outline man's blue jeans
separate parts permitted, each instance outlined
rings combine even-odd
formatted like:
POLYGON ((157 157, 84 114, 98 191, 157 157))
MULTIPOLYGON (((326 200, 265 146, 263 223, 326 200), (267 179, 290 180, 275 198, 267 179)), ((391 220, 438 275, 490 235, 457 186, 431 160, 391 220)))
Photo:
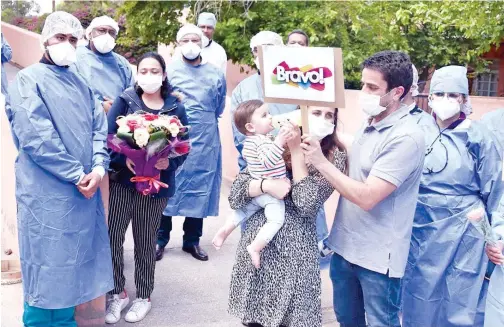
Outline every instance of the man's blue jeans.
POLYGON ((330 268, 330 275, 333 286, 333 303, 336 317, 341 327, 400 327, 399 313, 400 305, 401 279, 397 278, 391 278, 386 275, 371 271, 356 265, 352 264, 339 255, 334 253, 331 259, 330 268))

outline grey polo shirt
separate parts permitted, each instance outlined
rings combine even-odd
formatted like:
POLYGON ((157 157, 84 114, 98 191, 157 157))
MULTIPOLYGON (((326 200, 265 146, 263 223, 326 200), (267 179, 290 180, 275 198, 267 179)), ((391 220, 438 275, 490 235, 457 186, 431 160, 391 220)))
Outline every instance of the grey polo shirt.
POLYGON ((366 123, 356 135, 349 157, 349 177, 364 183, 370 174, 395 185, 397 189, 370 211, 366 211, 341 196, 328 242, 329 247, 351 263, 385 275, 388 271, 390 277, 399 278, 404 275, 410 245, 410 241, 425 153, 425 143, 423 135, 415 117, 409 113, 409 107, 403 104, 399 109, 381 121, 370 125, 366 123))

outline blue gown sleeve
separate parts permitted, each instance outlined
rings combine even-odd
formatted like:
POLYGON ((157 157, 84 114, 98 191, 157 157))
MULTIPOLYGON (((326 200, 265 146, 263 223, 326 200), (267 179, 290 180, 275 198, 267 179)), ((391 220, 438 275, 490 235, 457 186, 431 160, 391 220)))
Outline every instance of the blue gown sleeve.
POLYGON ((500 200, 499 204, 496 210, 492 214, 492 230, 495 235, 497 235, 498 239, 503 240, 504 240, 504 195, 503 195, 500 200))
POLYGON ((224 111, 226 103, 226 99, 227 87, 225 78, 221 71, 220 73, 220 77, 219 94, 218 105, 216 113, 216 118, 220 118, 224 111))
POLYGON ((502 170, 503 160, 498 143, 493 134, 481 125, 473 122, 482 132, 472 135, 476 138, 473 143, 469 139, 469 150, 476 162, 476 169, 477 181, 479 185, 481 197, 486 206, 486 210, 492 226, 494 226, 493 213, 497 211, 500 201, 504 193, 504 184, 502 181, 502 170))
POLYGON ((7 115, 11 124, 12 130, 18 142, 18 150, 25 153, 40 167, 61 180, 70 183, 77 184, 84 173, 84 167, 78 160, 67 152, 60 136, 54 126, 48 109, 39 94, 37 85, 34 78, 18 72, 15 83, 10 90, 12 97, 12 102, 7 115))
MULTIPOLYGON (((92 168, 103 167, 105 171, 108 169, 109 161, 109 157, 107 145, 107 137, 108 133, 107 118, 105 112, 101 106, 97 106, 94 101, 93 116, 93 151, 92 168)), ((91 89, 89 89, 90 95, 94 99, 94 95, 91 89)))
POLYGON ((4 37, 2 33, 1 38, 1 63, 4 63, 10 61, 12 58, 12 50, 6 39, 4 37))
POLYGON ((127 68, 126 67, 126 71, 127 69, 126 74, 127 72, 126 76, 128 76, 129 82, 128 80, 127 87, 125 88, 134 87, 135 85, 135 80, 131 66, 127 60, 125 60, 125 64, 127 68))

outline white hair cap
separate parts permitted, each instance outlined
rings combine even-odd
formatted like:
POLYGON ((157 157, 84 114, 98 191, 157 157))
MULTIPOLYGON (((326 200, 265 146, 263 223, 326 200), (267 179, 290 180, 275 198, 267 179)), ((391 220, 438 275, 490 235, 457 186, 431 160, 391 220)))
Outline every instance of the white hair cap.
POLYGON ((282 39, 280 35, 274 32, 270 31, 262 31, 258 33, 253 37, 252 38, 250 42, 250 48, 253 49, 258 46, 263 45, 283 45, 283 43, 282 39))
POLYGON ((45 50, 44 43, 48 40, 54 36, 58 34, 70 34, 78 39, 82 38, 83 30, 82 25, 78 19, 74 16, 66 12, 60 11, 56 11, 47 16, 41 34, 40 40, 42 49, 45 50))
POLYGON ((412 85, 410 89, 411 95, 414 97, 418 96, 419 92, 418 91, 418 83, 419 77, 418 72, 415 66, 412 63, 413 76, 413 80, 412 85))
POLYGON ((195 34, 200 38, 202 43, 202 47, 204 48, 208 45, 210 41, 203 33, 200 28, 193 24, 187 24, 182 27, 178 30, 176 38, 177 42, 181 41, 183 37, 189 34, 195 34))
POLYGON ((109 26, 113 28, 118 34, 119 30, 119 26, 117 22, 113 19, 108 16, 101 16, 93 19, 90 24, 87 28, 85 35, 88 40, 93 29, 98 27, 101 26, 109 26))
POLYGON ((176 38, 177 42, 180 42, 183 37, 189 34, 196 34, 202 41, 203 39, 203 33, 200 28, 193 24, 187 24, 183 26, 182 26, 177 33, 176 38))
POLYGON ((209 12, 204 12, 200 14, 198 18, 198 26, 204 25, 207 26, 211 26, 215 28, 216 24, 217 24, 217 20, 214 14, 209 12))

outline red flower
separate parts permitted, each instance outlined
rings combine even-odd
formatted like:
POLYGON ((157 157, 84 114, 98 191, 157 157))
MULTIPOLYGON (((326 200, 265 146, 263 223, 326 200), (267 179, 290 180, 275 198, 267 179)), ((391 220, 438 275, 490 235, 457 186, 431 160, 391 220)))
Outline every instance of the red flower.
POLYGON ((153 114, 149 113, 147 113, 143 115, 144 119, 147 121, 153 121, 158 119, 159 118, 158 115, 153 114))
POLYGON ((180 126, 180 123, 177 117, 172 117, 170 120, 170 124, 173 123, 175 123, 180 126))
POLYGON ((179 154, 181 155, 189 153, 190 149, 190 147, 189 143, 185 142, 180 142, 182 143, 178 143, 175 147, 175 151, 179 154))
POLYGON ((140 125, 136 120, 128 120, 127 122, 127 126, 129 127, 131 131, 133 131, 137 128, 141 126, 140 125))

